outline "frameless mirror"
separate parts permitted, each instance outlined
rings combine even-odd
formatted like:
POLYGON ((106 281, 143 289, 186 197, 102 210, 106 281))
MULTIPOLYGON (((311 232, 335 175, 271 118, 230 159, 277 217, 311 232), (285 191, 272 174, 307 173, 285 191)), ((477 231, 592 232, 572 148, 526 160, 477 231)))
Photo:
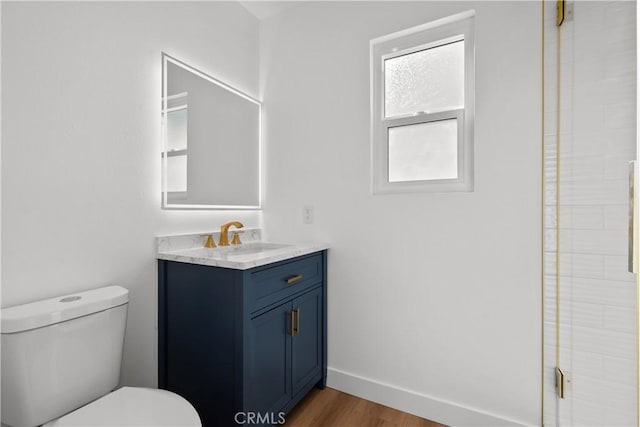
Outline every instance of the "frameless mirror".
POLYGON ((162 126, 163 144, 162 157, 162 207, 166 209, 260 209, 261 191, 261 103, 248 95, 175 58, 163 53, 162 126))

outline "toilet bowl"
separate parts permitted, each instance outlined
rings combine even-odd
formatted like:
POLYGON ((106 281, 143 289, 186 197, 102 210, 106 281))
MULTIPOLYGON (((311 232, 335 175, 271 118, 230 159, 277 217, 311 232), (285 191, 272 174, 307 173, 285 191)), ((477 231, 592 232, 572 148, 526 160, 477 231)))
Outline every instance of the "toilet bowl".
POLYGON ((111 286, 2 309, 0 314, 1 344, 2 351, 1 366, 1 426, 22 427, 160 427, 201 427, 201 422, 195 409, 182 397, 169 391, 148 388, 130 387, 118 388, 128 305, 128 290, 119 286, 111 286))
POLYGON ((135 426, 156 427, 200 427, 201 423, 198 415, 194 408, 184 399, 177 394, 163 390, 132 387, 123 387, 47 424, 42 427, 112 427, 116 426, 125 427, 135 426))

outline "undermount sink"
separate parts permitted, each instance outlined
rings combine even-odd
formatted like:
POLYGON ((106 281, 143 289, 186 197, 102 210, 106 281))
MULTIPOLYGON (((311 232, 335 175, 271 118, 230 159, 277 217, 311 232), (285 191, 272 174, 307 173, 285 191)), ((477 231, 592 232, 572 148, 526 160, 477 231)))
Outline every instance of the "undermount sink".
POLYGON ((202 248, 188 249, 180 251, 176 251, 176 254, 195 257, 199 257, 217 259, 229 259, 246 255, 257 255, 266 254, 272 251, 290 248, 294 245, 265 242, 250 242, 243 244, 224 247, 208 248, 202 248))
POLYGON ((225 254, 232 255, 257 254, 257 253, 271 251, 280 249, 284 249, 293 246, 288 244, 271 243, 265 242, 257 242, 253 243, 249 243, 223 248, 217 248, 227 253, 225 254))

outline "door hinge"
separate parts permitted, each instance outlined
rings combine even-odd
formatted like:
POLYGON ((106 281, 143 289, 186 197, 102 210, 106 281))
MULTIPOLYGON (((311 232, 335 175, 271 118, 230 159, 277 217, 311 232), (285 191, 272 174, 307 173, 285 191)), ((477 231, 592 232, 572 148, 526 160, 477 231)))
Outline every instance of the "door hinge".
POLYGON ((558 367, 557 366, 555 371, 556 379, 556 388, 557 394, 560 399, 564 399, 565 391, 565 382, 566 380, 565 375, 562 370, 558 367))
POLYGON ((560 27, 564 21, 565 19, 565 0, 557 0, 556 3, 556 12, 557 10, 556 19, 556 26, 560 27))
POLYGON ((565 22, 573 20, 573 3, 566 0, 556 0, 556 12, 557 10, 556 19, 556 26, 559 27, 565 22))

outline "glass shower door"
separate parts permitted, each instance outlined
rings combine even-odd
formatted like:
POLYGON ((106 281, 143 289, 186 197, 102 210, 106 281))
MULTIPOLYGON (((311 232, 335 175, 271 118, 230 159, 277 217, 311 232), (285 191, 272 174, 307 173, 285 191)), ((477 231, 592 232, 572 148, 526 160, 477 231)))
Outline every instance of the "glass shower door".
POLYGON ((544 7, 544 252, 543 314, 544 332, 543 359, 543 416, 545 426, 638 426, 638 361, 636 275, 629 272, 629 162, 636 159, 636 3, 631 1, 577 1, 560 5, 564 10, 564 22, 559 23, 556 2, 546 0, 544 7))

